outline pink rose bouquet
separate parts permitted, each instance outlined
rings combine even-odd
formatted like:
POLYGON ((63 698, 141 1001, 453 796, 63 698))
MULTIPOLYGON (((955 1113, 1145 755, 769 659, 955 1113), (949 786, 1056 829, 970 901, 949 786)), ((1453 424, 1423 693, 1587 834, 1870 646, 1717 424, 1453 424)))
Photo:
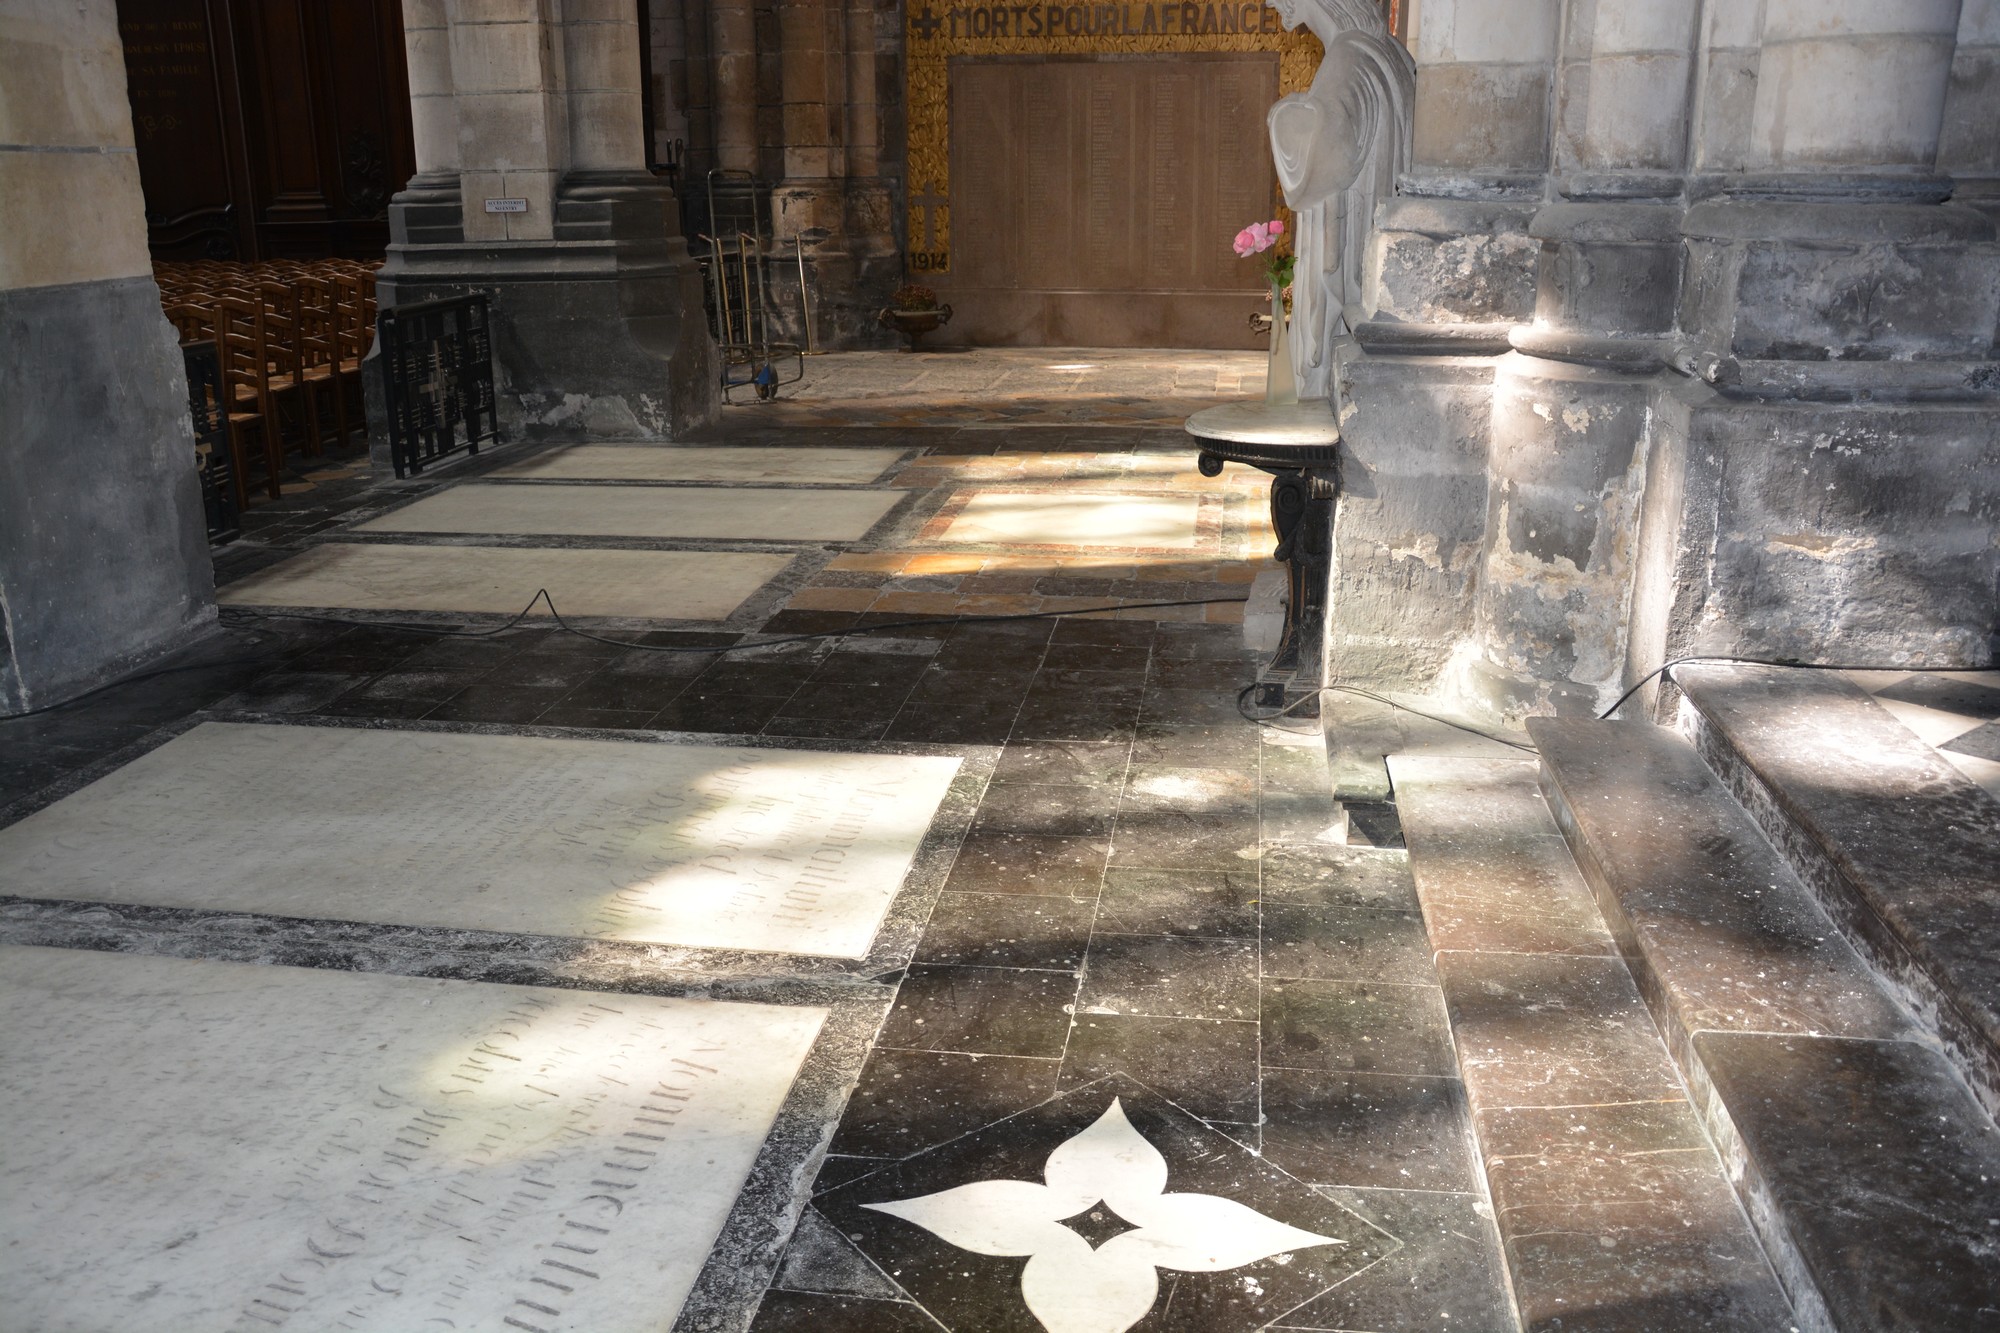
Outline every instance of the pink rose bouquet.
POLYGON ((1254 223, 1238 232, 1232 243, 1236 255, 1246 258, 1261 253, 1272 252, 1265 262, 1265 274, 1271 284, 1281 289, 1290 286, 1294 270, 1294 256, 1283 248, 1287 230, 1283 221, 1275 219, 1269 222, 1254 223))

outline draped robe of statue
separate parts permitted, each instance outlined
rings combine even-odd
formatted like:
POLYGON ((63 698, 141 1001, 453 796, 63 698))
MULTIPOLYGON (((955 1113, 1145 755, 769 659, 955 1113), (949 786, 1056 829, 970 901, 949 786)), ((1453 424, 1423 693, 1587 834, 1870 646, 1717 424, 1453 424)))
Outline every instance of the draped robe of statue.
POLYGON ((1291 348, 1301 398, 1330 398, 1334 395, 1333 364, 1338 339, 1348 332, 1347 310, 1359 311, 1363 268, 1377 200, 1394 194, 1396 177, 1408 163, 1415 66, 1406 50, 1387 34, 1378 9, 1368 0, 1278 0, 1277 6, 1287 25, 1307 24, 1321 40, 1326 52, 1309 90, 1280 99, 1268 112, 1268 126, 1279 183, 1295 218, 1291 348))

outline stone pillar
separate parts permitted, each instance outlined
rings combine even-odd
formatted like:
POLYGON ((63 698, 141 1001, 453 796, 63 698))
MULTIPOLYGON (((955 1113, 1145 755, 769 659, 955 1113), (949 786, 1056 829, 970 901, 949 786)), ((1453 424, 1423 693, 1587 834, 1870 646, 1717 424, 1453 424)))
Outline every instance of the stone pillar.
POLYGON ((757 164, 757 50, 754 7, 751 0, 709 0, 711 66, 713 73, 715 167, 728 170, 754 171, 757 164))
POLYGON ((452 75, 451 34, 445 0, 405 0, 404 25, 407 76, 410 89, 416 174, 393 200, 390 214, 392 242, 463 240, 458 111, 452 75))
POLYGON ((0 442, 0 713, 37 708, 80 694, 202 634, 214 622, 213 587, 181 356, 153 282, 121 42, 113 0, 75 0, 67 4, 0 7, 0 63, 8 93, 0 113, 0 402, 7 406, 0 442))
POLYGON ((1954 201, 1976 208, 2000 222, 2000 0, 1964 0, 1948 89, 1938 155, 1938 170, 1954 179, 1954 201))
MULTIPOLYGON (((477 291, 487 293, 493 311, 502 436, 506 438, 677 438, 712 421, 718 405, 716 352, 707 332, 698 270, 688 256, 672 194, 645 169, 636 2, 630 0, 445 0, 461 212, 456 232, 422 224, 439 210, 412 188, 392 205, 392 239, 382 277, 383 301, 392 305, 477 291), (489 212, 489 201, 517 201, 489 212)), ((421 21, 433 0, 406 0, 410 19, 421 21)))
POLYGON ((1816 3, 1767 4, 1747 168, 1781 175, 1865 174, 1872 176, 1928 176, 1934 174, 1961 0, 1820 0, 1816 3))
POLYGON ((548 16, 556 0, 506 0, 498 4, 475 0, 445 0, 450 23, 454 93, 459 131, 459 157, 464 235, 467 242, 548 240, 554 236, 556 186, 568 165, 570 146, 564 82, 563 25, 548 16), (526 209, 516 212, 488 212, 488 200, 525 200, 526 209))

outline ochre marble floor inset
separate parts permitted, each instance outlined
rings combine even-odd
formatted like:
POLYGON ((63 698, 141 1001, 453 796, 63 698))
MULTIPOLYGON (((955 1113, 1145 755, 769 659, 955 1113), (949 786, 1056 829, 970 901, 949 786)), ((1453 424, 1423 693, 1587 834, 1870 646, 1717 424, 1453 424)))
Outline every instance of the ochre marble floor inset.
POLYGON ((1199 497, 1188 495, 1154 495, 985 491, 972 496, 938 539, 945 543, 1165 549, 1194 549, 1198 542, 1199 497))
MULTIPOLYGON (((787 566, 791 557, 774 553, 325 544, 220 589, 217 600, 225 605, 306 607, 406 611, 518 613, 544 588, 562 615, 721 622, 787 566)), ((547 606, 536 605, 533 614, 545 618, 547 606)))
POLYGON ((496 477, 559 480, 671 481, 752 483, 763 482, 834 485, 866 485, 880 476, 906 452, 898 449, 838 449, 803 447, 668 446, 635 444, 631 445, 576 445, 506 465, 487 475, 496 477))
POLYGON ((958 758, 324 727, 205 723, 0 833, 0 881, 42 897, 851 958, 864 957, 961 762, 958 758))
POLYGON ((0 948, 0 1053, 8 1187, 0 1204, 0 1289, 6 1290, 9 1329, 495 1328, 636 1333, 668 1327, 681 1308, 827 1015, 823 1010, 29 947, 0 948))
POLYGON ((861 540, 903 496, 896 490, 814 490, 490 484, 470 483, 449 488, 359 526, 360 531, 713 540, 841 542, 861 540))

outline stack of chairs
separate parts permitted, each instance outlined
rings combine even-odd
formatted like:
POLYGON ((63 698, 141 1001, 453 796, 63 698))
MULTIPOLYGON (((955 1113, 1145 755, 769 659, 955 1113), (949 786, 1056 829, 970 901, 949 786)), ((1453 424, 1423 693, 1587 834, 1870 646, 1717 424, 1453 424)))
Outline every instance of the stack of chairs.
POLYGON ((247 508, 249 463, 254 456, 270 499, 279 498, 286 454, 315 459, 329 446, 343 450, 363 421, 359 368, 373 341, 376 316, 376 263, 344 259, 247 263, 208 261, 156 263, 155 274, 167 316, 178 331, 182 344, 211 340, 217 347, 228 405, 228 438, 238 505, 247 508))

